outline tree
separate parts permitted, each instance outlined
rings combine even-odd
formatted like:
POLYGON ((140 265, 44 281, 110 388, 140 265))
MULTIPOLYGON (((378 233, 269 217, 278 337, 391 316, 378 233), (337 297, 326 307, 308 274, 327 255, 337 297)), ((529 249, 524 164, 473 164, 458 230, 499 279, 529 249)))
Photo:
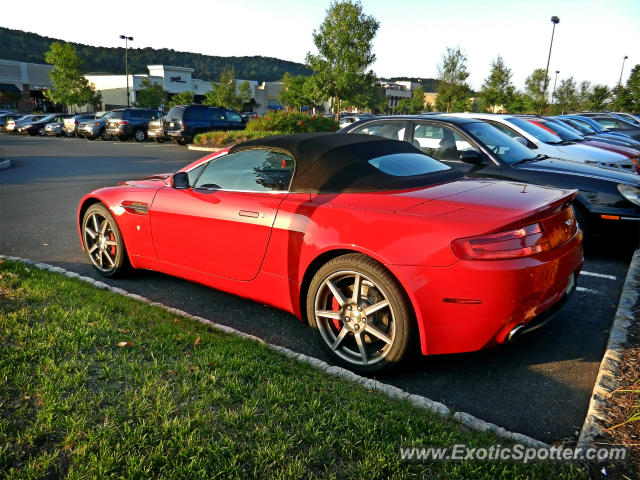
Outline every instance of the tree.
POLYGON ((529 107, 530 101, 529 97, 520 91, 516 91, 513 95, 509 102, 506 106, 508 112, 513 113, 523 113, 527 112, 529 107))
POLYGON ((359 85, 373 83, 375 74, 368 68, 375 60, 375 55, 372 51, 372 41, 379 27, 379 22, 373 17, 364 14, 361 3, 349 0, 341 1, 334 0, 327 11, 326 16, 319 29, 313 31, 313 40, 319 55, 313 55, 309 52, 306 57, 306 64, 312 69, 317 80, 316 84, 321 88, 325 98, 332 98, 337 120, 340 109, 342 99, 354 96, 359 85))
POLYGON ((251 86, 248 80, 244 80, 238 87, 237 94, 244 109, 244 105, 250 103, 253 96, 251 89, 251 86))
POLYGON ((512 74, 510 69, 505 66, 503 58, 499 55, 491 64, 491 70, 489 75, 484 81, 480 95, 486 108, 490 107, 492 113, 495 113, 495 107, 498 106, 506 107, 513 97, 515 89, 511 82, 512 74))
POLYGON ((294 108, 300 112, 302 111, 302 107, 310 104, 311 103, 305 94, 305 89, 306 77, 302 76, 292 76, 286 72, 282 79, 283 87, 280 93, 280 102, 284 105, 294 108))
POLYGON ((589 99, 589 109, 595 111, 600 111, 605 109, 605 105, 610 96, 610 92, 609 88, 605 85, 598 84, 594 86, 589 99))
POLYGON ((529 97, 530 109, 541 115, 544 109, 546 109, 548 105, 545 87, 548 83, 548 77, 545 70, 541 68, 538 68, 529 76, 525 79, 525 90, 529 97))
POLYGON ((635 113, 640 112, 640 65, 635 65, 627 81, 627 87, 629 94, 630 109, 635 113))
POLYGON ((305 82, 303 87, 303 91, 304 95, 309 101, 309 106, 311 106, 314 114, 316 113, 316 107, 320 106, 326 99, 326 97, 321 88, 317 83, 317 77, 309 76, 305 78, 305 82))
POLYGON ((591 85, 589 81, 581 81, 578 93, 578 101, 577 110, 589 110, 591 91, 591 85))
POLYGON ((444 110, 448 113, 452 110, 458 110, 462 107, 463 111, 470 93, 470 89, 466 82, 469 75, 467 68, 467 58, 458 47, 454 48, 447 47, 446 52, 442 57, 442 62, 438 66, 438 75, 439 85, 437 91, 436 108, 440 110, 444 110))
POLYGON ((409 113, 415 114, 422 113, 425 109, 424 94, 424 90, 421 84, 414 90, 412 94, 412 98, 410 104, 410 109, 409 113))
POLYGON ((611 107, 615 111, 630 111, 632 106, 631 103, 631 98, 630 94, 629 89, 622 85, 618 85, 611 91, 612 101, 611 107))
POLYGON ((206 94, 204 104, 212 106, 220 106, 231 109, 242 110, 242 99, 237 95, 234 77, 234 71, 230 68, 224 68, 220 75, 218 83, 212 82, 212 90, 206 94))
POLYGON ((555 105, 558 110, 559 108, 559 113, 563 114, 568 111, 575 111, 578 107, 578 94, 575 81, 572 76, 563 80, 562 79, 555 93, 555 105))
POLYGON ((141 83, 142 88, 136 92, 136 101, 134 105, 141 108, 149 108, 156 109, 165 104, 167 100, 167 92, 162 87, 162 85, 152 83, 148 78, 144 78, 141 83))
POLYGON ((169 102, 169 106, 170 108, 177 105, 189 105, 193 103, 194 99, 194 93, 190 91, 185 91, 174 95, 169 102))
POLYGON ((69 43, 53 42, 45 55, 46 62, 55 66, 49 73, 53 88, 44 92, 45 97, 55 103, 70 105, 83 105, 88 104, 95 105, 99 103, 101 99, 101 95, 95 92, 94 86, 84 77, 82 60, 78 58, 75 47, 69 43))

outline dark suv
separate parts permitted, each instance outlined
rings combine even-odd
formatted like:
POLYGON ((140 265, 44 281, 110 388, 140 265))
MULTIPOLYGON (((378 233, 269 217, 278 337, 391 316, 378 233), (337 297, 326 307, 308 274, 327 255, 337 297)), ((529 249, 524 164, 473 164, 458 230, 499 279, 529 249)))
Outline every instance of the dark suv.
POLYGON ((149 121, 159 118, 163 113, 159 111, 147 109, 129 108, 113 110, 110 114, 106 126, 106 133, 117 137, 121 140, 127 140, 133 137, 136 141, 141 142, 146 140, 149 121))
POLYGON ((202 105, 181 105, 172 107, 164 119, 164 130, 167 136, 176 140, 181 144, 192 142, 195 135, 208 131, 215 130, 240 130, 245 128, 246 124, 246 120, 236 111, 222 107, 213 107, 202 105))

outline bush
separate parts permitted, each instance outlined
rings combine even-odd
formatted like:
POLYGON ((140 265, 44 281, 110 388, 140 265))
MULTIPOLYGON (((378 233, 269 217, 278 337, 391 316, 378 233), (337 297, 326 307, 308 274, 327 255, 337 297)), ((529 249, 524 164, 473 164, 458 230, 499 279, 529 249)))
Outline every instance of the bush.
POLYGON ((234 144, 254 139, 281 134, 285 132, 271 132, 257 131, 253 132, 245 130, 241 131, 212 131, 196 135, 194 138, 194 144, 199 146, 208 147, 225 147, 234 144))
POLYGON ((246 132, 277 132, 289 134, 294 133, 321 132, 327 131, 328 132, 335 131, 339 128, 339 124, 332 119, 320 116, 314 116, 300 113, 276 111, 277 112, 271 112, 264 116, 251 121, 247 125, 246 132))

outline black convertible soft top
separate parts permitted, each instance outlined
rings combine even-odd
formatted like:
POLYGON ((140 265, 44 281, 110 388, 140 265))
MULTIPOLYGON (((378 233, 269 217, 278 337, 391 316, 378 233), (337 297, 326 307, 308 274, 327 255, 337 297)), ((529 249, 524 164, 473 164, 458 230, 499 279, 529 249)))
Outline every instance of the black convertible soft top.
POLYGON ((290 189, 291 192, 318 193, 359 192, 381 190, 390 190, 428 186, 453 180, 463 177, 463 173, 455 168, 420 175, 402 176, 388 175, 368 162, 376 158, 396 154, 425 154, 409 143, 365 134, 309 133, 274 136, 245 142, 235 145, 228 153, 234 153, 245 149, 264 148, 275 149, 288 154, 294 158, 296 166, 290 189))

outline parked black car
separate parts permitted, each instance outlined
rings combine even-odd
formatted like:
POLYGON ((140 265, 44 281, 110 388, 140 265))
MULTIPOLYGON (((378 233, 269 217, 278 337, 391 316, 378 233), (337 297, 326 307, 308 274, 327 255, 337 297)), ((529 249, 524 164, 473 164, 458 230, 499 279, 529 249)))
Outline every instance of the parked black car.
POLYGON ((176 140, 181 144, 192 142, 196 134, 214 130, 239 130, 245 128, 247 120, 234 110, 229 109, 222 107, 212 107, 201 105, 182 105, 174 106, 166 115, 164 121, 164 130, 167 136, 176 140))
POLYGON ((133 138, 138 142, 144 142, 147 138, 147 131, 149 121, 156 119, 163 115, 163 112, 155 110, 135 108, 115 109, 109 115, 106 125, 106 133, 116 137, 124 141, 133 138))
POLYGON ((604 232, 607 226, 621 221, 640 225, 640 178, 633 174, 539 155, 486 122, 472 119, 442 116, 417 116, 375 117, 363 120, 342 129, 338 133, 354 133, 369 134, 407 141, 413 144, 432 157, 466 172, 466 176, 508 180, 567 189, 579 189, 574 204, 577 217, 584 230, 598 230, 604 232))

